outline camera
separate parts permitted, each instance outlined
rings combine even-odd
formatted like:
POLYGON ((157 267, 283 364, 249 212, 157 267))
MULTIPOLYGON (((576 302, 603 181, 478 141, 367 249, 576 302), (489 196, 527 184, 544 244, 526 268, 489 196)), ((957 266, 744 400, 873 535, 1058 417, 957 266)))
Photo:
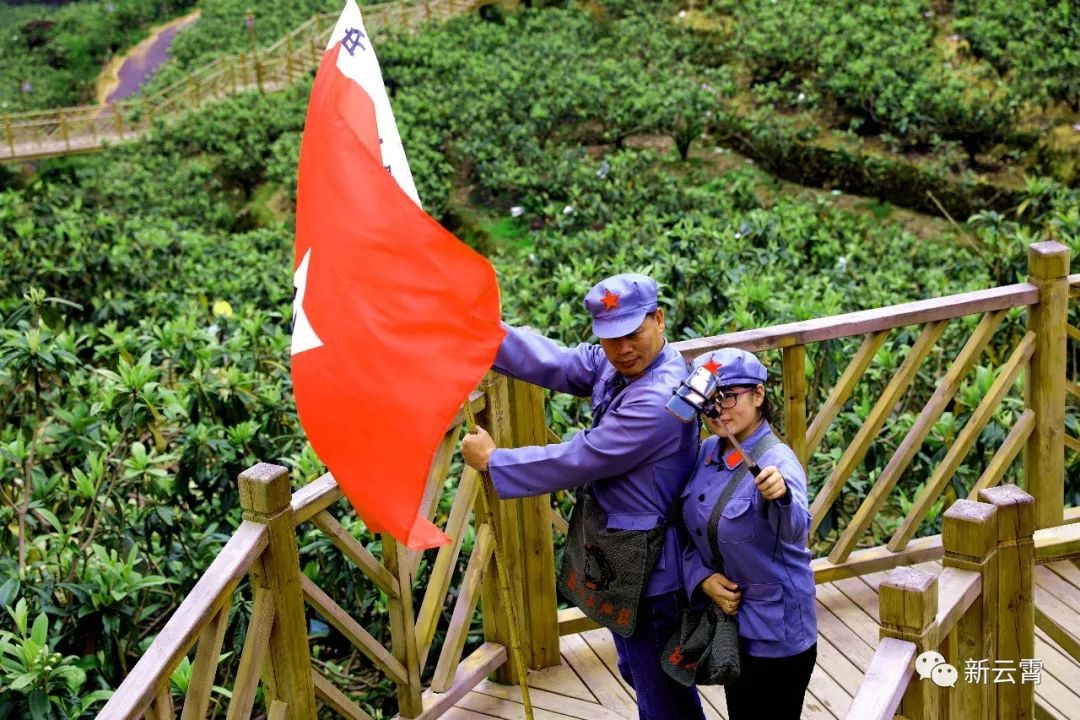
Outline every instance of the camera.
POLYGON ((719 413, 715 406, 714 401, 720 390, 719 378, 706 367, 702 366, 692 371, 673 392, 673 396, 666 405, 665 409, 684 423, 689 423, 693 421, 697 412, 710 417, 718 417, 719 413))

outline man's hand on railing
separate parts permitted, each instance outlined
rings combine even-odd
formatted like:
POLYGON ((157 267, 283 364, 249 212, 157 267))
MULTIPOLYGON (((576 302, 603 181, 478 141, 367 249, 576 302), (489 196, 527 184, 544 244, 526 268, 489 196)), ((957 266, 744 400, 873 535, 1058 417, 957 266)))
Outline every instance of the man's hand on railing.
POLYGON ((490 434, 481 427, 477 426, 473 431, 466 434, 462 441, 461 451, 464 462, 471 467, 481 472, 487 470, 490 457, 496 446, 494 441, 490 434))
POLYGON ((702 581, 700 588, 725 614, 732 615, 736 614, 741 601, 741 594, 738 590, 738 584, 732 581, 722 574, 716 572, 702 581))

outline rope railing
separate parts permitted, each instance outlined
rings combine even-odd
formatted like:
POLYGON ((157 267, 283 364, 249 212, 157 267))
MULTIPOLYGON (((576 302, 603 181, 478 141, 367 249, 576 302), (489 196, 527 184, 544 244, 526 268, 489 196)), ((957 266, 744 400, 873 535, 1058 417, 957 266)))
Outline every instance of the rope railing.
MULTIPOLYGON (((253 90, 268 92, 288 87, 317 67, 336 18, 337 13, 326 13, 313 16, 266 47, 253 51, 220 56, 189 72, 184 77, 149 95, 103 105, 90 105, 3 114, 0 118, 0 162, 38 159, 52 156, 93 152, 106 146, 139 138, 157 121, 170 121, 203 104, 253 90)), ((479 4, 474 0, 394 0, 363 7, 364 21, 369 31, 391 27, 413 30, 425 21, 441 20, 472 11, 479 4)))

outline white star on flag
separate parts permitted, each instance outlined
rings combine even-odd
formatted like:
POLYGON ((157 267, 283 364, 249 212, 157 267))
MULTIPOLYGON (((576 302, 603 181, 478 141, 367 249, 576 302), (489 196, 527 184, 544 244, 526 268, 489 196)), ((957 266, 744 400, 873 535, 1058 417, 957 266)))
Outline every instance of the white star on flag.
POLYGON ((311 250, 309 247, 294 274, 294 286, 296 290, 293 305, 294 324, 291 343, 291 355, 292 355, 323 346, 323 343, 314 330, 304 309, 303 303, 306 291, 311 250))

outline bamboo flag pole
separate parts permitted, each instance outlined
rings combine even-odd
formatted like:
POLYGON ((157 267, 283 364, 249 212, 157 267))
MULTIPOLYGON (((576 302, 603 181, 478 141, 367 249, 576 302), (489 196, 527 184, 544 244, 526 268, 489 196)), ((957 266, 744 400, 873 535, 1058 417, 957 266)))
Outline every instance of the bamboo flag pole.
MULTIPOLYGON (((499 526, 495 523, 494 512, 495 493, 490 474, 486 471, 481 471, 481 499, 487 523, 492 530, 498 585, 503 605, 506 610, 510 639, 510 655, 518 676, 526 720, 533 720, 533 713, 527 680, 525 665, 523 660, 509 580, 499 526)), ((473 432, 477 426, 475 416, 468 400, 462 405, 465 411, 467 432, 473 432)))

